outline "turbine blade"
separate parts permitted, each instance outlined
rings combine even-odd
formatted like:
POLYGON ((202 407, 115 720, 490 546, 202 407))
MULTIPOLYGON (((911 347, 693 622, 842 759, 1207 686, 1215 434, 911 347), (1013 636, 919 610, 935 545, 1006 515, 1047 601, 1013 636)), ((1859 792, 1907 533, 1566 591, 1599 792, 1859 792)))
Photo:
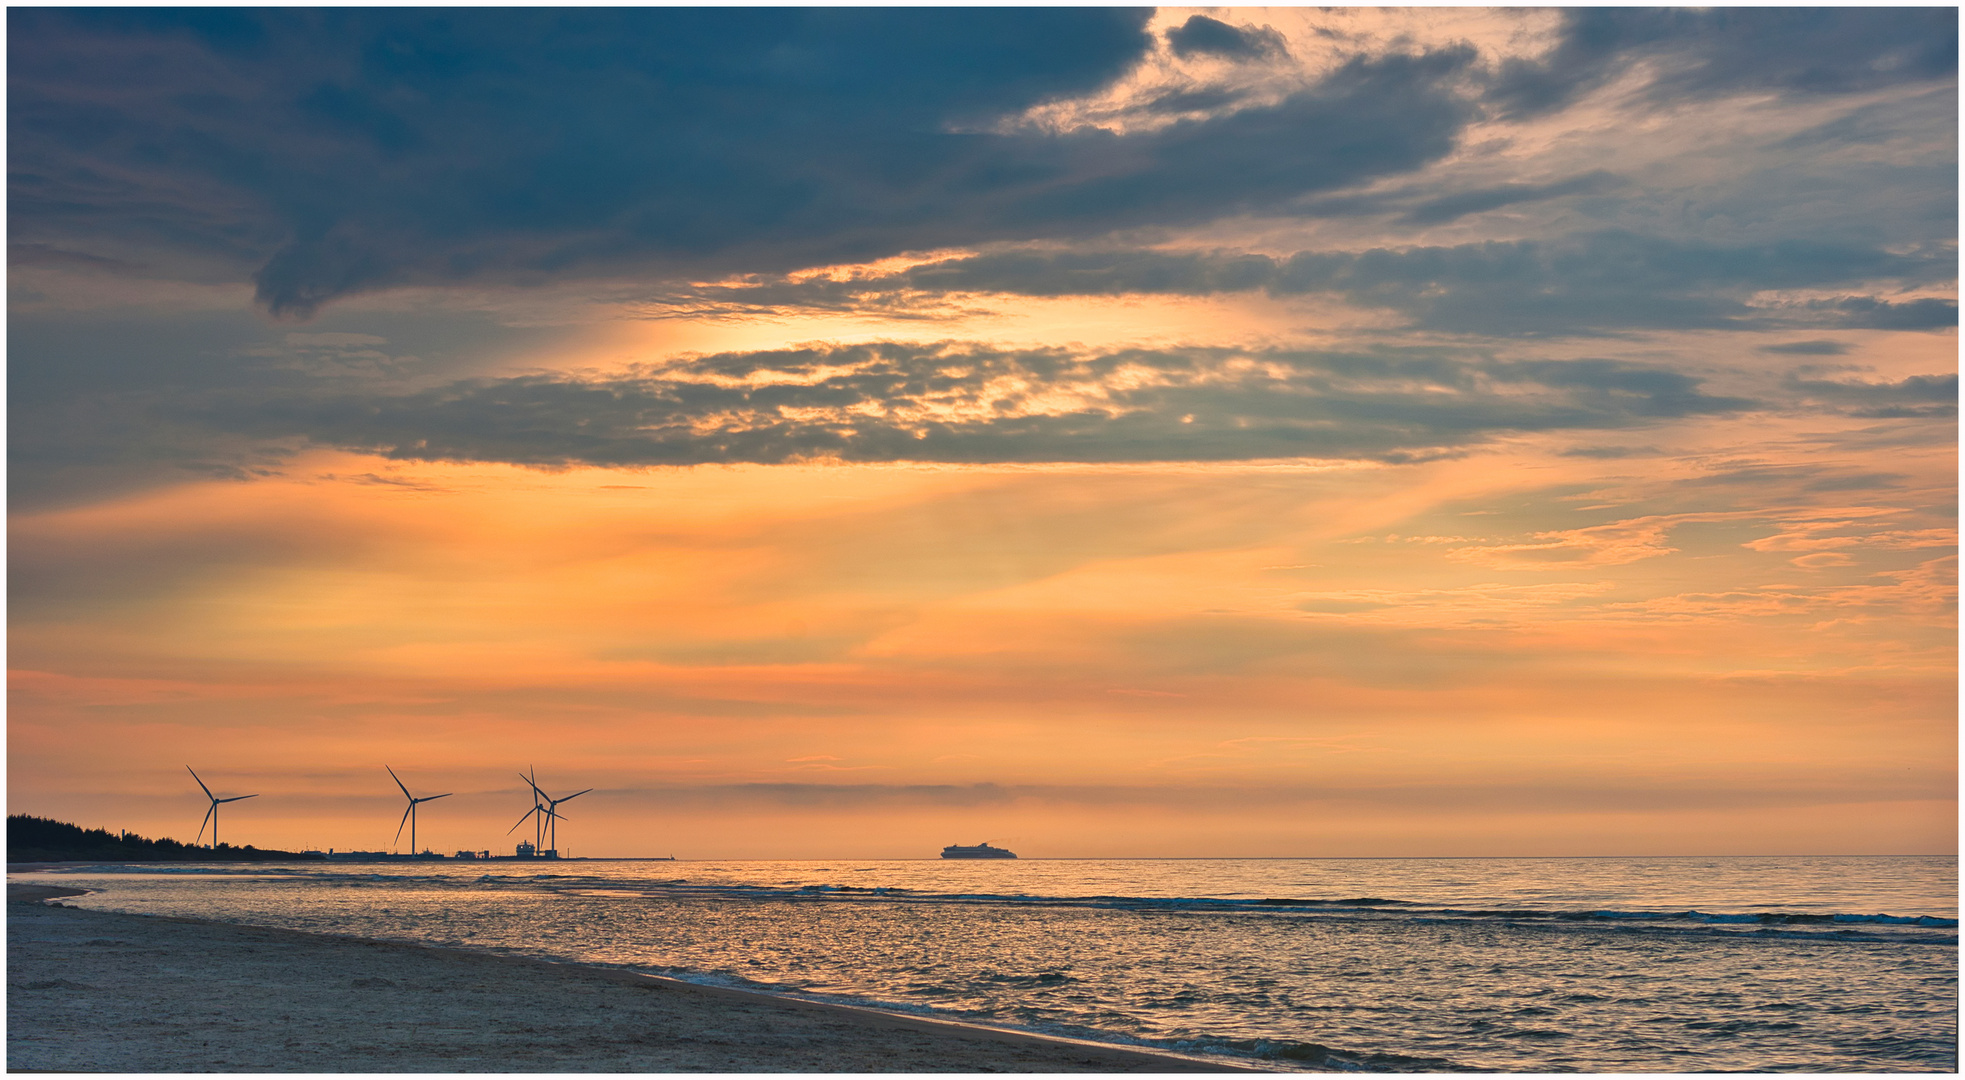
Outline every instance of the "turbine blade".
POLYGON ((211 793, 208 787, 205 786, 195 772, 188 765, 186 770, 192 774, 195 780, 210 799, 211 793))
POLYGON ((211 821, 212 817, 216 814, 217 804, 215 800, 204 819, 201 823, 201 827, 197 839, 194 843, 201 842, 203 833, 206 827, 211 821))
POLYGON ((406 787, 397 776, 393 773, 393 769, 385 765, 385 768, 398 785, 403 792, 406 798, 412 798, 406 787))
POLYGON ((519 819, 511 829, 508 829, 508 836, 540 810, 536 806, 519 819))
POLYGON ((226 798, 222 799, 214 799, 213 801, 217 803, 228 803, 234 801, 239 801, 259 796, 256 794, 243 796, 226 798))
POLYGON ((403 830, 409 822, 410 816, 414 809, 414 803, 406 810, 399 824, 399 828, 397 833, 392 841, 392 846, 399 843, 403 830))
POLYGON ((596 789, 586 789, 555 801, 555 804, 567 801, 595 790, 596 789))
POLYGON ((412 801, 419 803, 447 797, 454 793, 443 794, 415 799, 412 801))
POLYGON ((535 794, 536 799, 543 799, 547 798, 541 790, 536 785, 531 778, 521 774, 520 778, 526 781, 535 794))

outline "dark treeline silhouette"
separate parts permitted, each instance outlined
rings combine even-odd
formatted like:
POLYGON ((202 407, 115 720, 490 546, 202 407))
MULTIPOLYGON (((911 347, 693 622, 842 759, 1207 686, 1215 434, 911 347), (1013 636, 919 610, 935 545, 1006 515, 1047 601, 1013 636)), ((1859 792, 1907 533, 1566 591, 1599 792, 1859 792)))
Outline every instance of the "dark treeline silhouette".
POLYGON ((220 844, 216 849, 185 844, 170 838, 152 840, 127 832, 113 833, 103 829, 86 829, 60 821, 28 815, 9 815, 7 819, 7 861, 11 863, 35 862, 112 861, 148 862, 169 861, 252 861, 317 859, 325 856, 220 844))

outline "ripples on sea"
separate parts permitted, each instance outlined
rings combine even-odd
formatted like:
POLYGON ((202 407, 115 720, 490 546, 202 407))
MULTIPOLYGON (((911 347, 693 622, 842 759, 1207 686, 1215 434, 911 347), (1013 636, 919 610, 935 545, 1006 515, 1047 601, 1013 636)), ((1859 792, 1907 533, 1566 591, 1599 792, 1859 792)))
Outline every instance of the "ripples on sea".
POLYGON ((207 918, 531 955, 1111 1041, 1266 1059, 1275 1065, 1403 1070, 1610 1071, 1956 1071, 1957 865, 1951 858, 1676 858, 1670 859, 1169 860, 352 863, 63 871, 64 881, 99 891, 73 901, 89 908, 207 918))

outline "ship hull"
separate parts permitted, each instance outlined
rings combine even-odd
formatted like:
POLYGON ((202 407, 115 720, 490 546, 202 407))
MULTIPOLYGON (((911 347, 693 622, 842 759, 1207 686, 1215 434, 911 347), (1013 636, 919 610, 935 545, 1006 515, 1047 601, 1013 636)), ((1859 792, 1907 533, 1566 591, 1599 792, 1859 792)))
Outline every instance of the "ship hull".
POLYGON ((1005 849, 992 847, 986 844, 973 847, 951 846, 944 849, 941 854, 942 859, 1018 859, 1016 854, 1005 849))

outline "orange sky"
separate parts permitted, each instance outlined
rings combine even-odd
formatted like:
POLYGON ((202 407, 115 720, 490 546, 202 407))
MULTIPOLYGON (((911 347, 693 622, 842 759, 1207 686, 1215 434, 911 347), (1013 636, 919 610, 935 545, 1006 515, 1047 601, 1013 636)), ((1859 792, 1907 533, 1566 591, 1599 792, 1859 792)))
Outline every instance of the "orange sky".
POLYGON ((1919 506, 1949 483, 1947 453, 1893 462, 1922 474, 1887 497, 1805 499, 1776 487, 1695 503, 1673 475, 1697 462, 1605 463, 1526 446, 1425 466, 1272 465, 1181 467, 724 466, 642 471, 405 464, 323 453, 271 480, 191 484, 15 521, 14 557, 47 570, 58 604, 15 599, 12 752, 43 767, 13 776, 15 805, 96 821, 110 804, 126 827, 175 835, 199 808, 171 755, 229 791, 267 793, 229 819, 261 845, 382 846, 396 818, 385 762, 421 792, 460 792, 423 815, 421 837, 445 849, 491 847, 528 803, 514 772, 537 765, 551 790, 592 786, 565 842, 589 853, 910 856, 962 837, 1012 835, 1034 855, 1505 854, 1940 850, 1948 841, 1952 690, 1949 531, 1919 506))

